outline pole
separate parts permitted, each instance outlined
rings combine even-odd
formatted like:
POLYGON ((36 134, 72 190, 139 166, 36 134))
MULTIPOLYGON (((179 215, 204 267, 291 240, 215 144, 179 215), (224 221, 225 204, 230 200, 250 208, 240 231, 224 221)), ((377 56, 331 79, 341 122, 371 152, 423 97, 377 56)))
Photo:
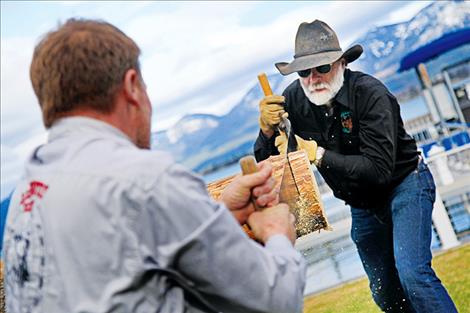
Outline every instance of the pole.
POLYGON ((459 122, 463 124, 465 129, 467 129, 468 128, 466 122, 459 104, 454 92, 448 72, 446 70, 442 71, 442 72, 444 79, 446 85, 450 95, 453 105, 458 117, 459 121, 459 122))
POLYGON ((430 79, 426 68, 424 64, 420 63, 416 69, 416 70, 425 89, 429 90, 431 98, 432 105, 435 109, 437 113, 439 120, 439 124, 440 128, 443 133, 443 134, 446 138, 449 134, 448 130, 445 124, 443 116, 437 101, 432 87, 432 83, 430 79))

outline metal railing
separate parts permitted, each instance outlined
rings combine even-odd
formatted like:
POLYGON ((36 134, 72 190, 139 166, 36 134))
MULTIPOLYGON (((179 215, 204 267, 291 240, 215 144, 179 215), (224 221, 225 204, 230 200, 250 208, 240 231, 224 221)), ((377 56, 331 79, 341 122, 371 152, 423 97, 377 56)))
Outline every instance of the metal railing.
POLYGON ((468 178, 467 182, 470 182, 470 144, 467 144, 448 151, 440 151, 430 155, 426 160, 427 163, 430 169, 433 174, 436 185, 438 186, 448 185, 461 178, 468 178))
POLYGON ((443 151, 438 149, 433 152, 426 160, 430 169, 433 174, 436 186, 446 210, 454 232, 458 240, 465 240, 470 239, 470 143, 447 151, 443 151))
MULTIPOLYGON (((349 227, 341 227, 340 224, 349 224, 351 218, 348 206, 341 205, 337 202, 327 200, 325 203, 327 216, 333 228, 333 233, 327 234, 314 234, 309 242, 299 249, 306 259, 309 268, 306 293, 313 293, 337 285, 364 274, 355 246, 350 238, 349 227)), ((470 144, 447 151, 441 151, 429 157, 426 161, 433 175, 443 203, 453 229, 459 241, 470 240, 470 144)), ((316 169, 312 168, 323 197, 331 197, 331 190, 326 184, 316 169)), ((439 249, 444 246, 434 224, 432 248, 439 249)))

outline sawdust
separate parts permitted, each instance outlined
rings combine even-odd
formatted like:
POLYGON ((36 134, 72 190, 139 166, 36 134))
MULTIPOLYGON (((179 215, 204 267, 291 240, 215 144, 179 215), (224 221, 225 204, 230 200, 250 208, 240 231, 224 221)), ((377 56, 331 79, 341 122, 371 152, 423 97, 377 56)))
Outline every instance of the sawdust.
POLYGON ((325 218, 322 214, 322 210, 315 212, 313 209, 313 203, 309 200, 301 196, 300 196, 296 202, 295 207, 291 208, 291 211, 297 219, 295 224, 296 228, 297 238, 308 234, 317 230, 324 229, 328 229, 328 224, 325 218))

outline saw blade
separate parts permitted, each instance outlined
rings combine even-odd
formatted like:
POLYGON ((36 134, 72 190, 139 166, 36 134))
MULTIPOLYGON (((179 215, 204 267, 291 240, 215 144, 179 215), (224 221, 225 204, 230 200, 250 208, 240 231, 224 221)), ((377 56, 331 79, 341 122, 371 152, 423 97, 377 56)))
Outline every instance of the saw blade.
POLYGON ((286 155, 286 161, 284 167, 284 171, 281 180, 279 198, 280 202, 288 204, 291 209, 294 209, 299 198, 300 194, 299 188, 298 188, 292 168, 288 155, 286 155))

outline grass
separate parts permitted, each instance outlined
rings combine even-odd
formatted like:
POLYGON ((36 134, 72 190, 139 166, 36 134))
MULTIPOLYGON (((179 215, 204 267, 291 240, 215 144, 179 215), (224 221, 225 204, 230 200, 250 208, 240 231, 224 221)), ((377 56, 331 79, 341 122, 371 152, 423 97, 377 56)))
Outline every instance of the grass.
MULTIPOLYGON (((365 313, 377 313, 381 312, 373 301, 369 291, 367 278, 355 281, 316 295, 308 296, 304 299, 304 313, 352 313, 356 312, 365 313)), ((460 313, 470 313, 470 243, 459 247, 436 256, 433 259, 433 267, 439 277, 450 294, 460 313)))
MULTIPOLYGON (((304 313, 377 313, 381 312, 374 303, 370 295, 367 279, 361 279, 316 295, 309 296, 304 299, 304 313)), ((470 313, 470 243, 439 255, 433 258, 433 267, 449 292, 460 313, 470 313)), ((4 310, 3 286, 0 285, 0 313, 4 310)), ((2 265, 0 261, 0 276, 1 278, 2 265)))

